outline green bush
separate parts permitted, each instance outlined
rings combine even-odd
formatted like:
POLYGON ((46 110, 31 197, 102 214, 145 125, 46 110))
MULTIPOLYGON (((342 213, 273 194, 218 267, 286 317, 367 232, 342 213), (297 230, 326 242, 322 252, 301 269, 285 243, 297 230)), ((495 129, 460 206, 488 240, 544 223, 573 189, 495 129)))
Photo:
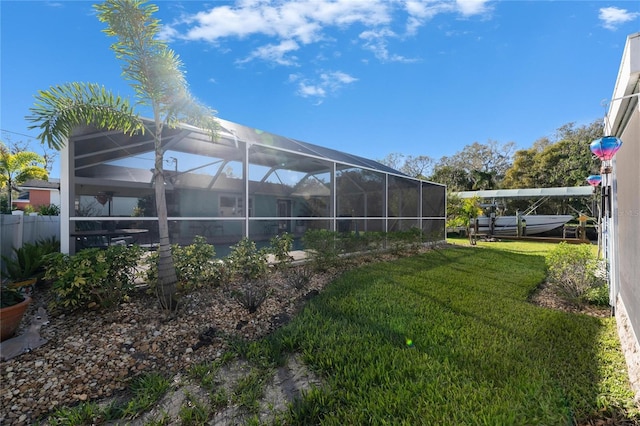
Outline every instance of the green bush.
POLYGON ((258 250, 254 241, 249 240, 246 236, 236 244, 232 246, 230 254, 226 257, 225 262, 232 276, 239 276, 245 281, 259 278, 263 276, 267 273, 268 269, 267 255, 268 251, 264 249, 258 250))
POLYGON ((45 239, 42 239, 32 244, 27 242, 20 248, 13 248, 13 252, 12 256, 8 256, 2 255, 4 266, 4 275, 14 282, 22 281, 32 278, 41 278, 45 272, 45 260, 47 255, 54 253, 59 252, 59 241, 53 237, 45 239))
POLYGON ((606 286, 606 281, 601 277, 597 276, 599 269, 598 261, 590 245, 584 244, 569 244, 561 242, 545 256, 548 269, 548 283, 556 292, 568 302, 578 305, 584 304, 587 300, 587 295, 602 292, 602 288, 606 286))
POLYGON ((316 230, 312 229, 305 232, 303 239, 303 244, 309 255, 314 269, 318 271, 325 271, 340 264, 340 244, 338 244, 338 232, 321 229, 316 230))
MULTIPOLYGON (((188 291, 206 284, 216 284, 221 282, 224 278, 224 266, 214 261, 215 253, 215 249, 213 245, 208 244, 205 238, 201 236, 196 236, 193 241, 193 244, 186 246, 172 245, 172 255, 180 288, 182 290, 188 291)), ((148 259, 149 267, 146 274, 147 281, 152 288, 157 281, 158 252, 154 252, 149 255, 148 259)))
POLYGON ((1 285, 0 292, 0 308, 10 307, 22 302, 26 299, 20 290, 13 288, 11 288, 4 284, 1 285))
POLYGON ((60 207, 56 205, 52 204, 48 204, 50 205, 41 205, 38 210, 39 215, 44 216, 56 216, 60 215, 60 207))
POLYGON ((284 267, 288 266, 292 262, 292 258, 289 253, 292 249, 293 245, 293 239, 292 234, 284 233, 271 238, 269 252, 274 255, 277 262, 276 265, 278 267, 284 267))
POLYGON ((423 236, 422 231, 418 228, 412 228, 405 231, 391 232, 387 234, 387 238, 388 244, 392 252, 397 255, 407 251, 415 252, 418 251, 422 244, 422 240, 423 236))
POLYGON ((242 307, 250 313, 255 313, 267 298, 269 294, 267 290, 267 282, 259 282, 255 283, 247 282, 238 290, 233 292, 233 296, 242 307))
POLYGON ((215 282, 217 277, 216 270, 216 265, 212 262, 215 255, 215 250, 214 246, 207 243, 206 238, 200 236, 196 236, 191 245, 182 247, 176 245, 171 249, 178 278, 181 283, 188 288, 193 288, 201 285, 215 282))
POLYGON ((289 284, 293 287, 298 290, 304 289, 311 280, 312 276, 312 271, 306 264, 297 268, 293 268, 288 271, 286 278, 289 284))
POLYGON ((83 250, 74 255, 59 253, 48 256, 45 278, 53 281, 52 289, 56 297, 54 305, 68 311, 82 308, 109 307, 117 304, 126 299, 134 288, 134 281, 138 272, 138 264, 142 254, 142 249, 138 246, 131 246, 113 245, 104 250, 96 248, 83 250))

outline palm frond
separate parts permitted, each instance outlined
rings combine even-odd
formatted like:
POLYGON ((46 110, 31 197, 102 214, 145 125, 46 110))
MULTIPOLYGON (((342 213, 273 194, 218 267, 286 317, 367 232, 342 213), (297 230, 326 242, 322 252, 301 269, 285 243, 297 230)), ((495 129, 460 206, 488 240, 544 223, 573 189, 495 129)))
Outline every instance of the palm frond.
POLYGON ((121 130, 125 133, 132 134, 142 129, 141 121, 127 100, 115 95, 98 84, 88 83, 68 83, 64 85, 53 86, 48 90, 37 92, 35 105, 30 110, 32 115, 25 117, 28 122, 35 123, 28 129, 39 129, 40 133, 37 137, 42 144, 46 143, 50 148, 58 150, 62 148, 75 127, 82 125, 91 125, 108 130, 121 130))

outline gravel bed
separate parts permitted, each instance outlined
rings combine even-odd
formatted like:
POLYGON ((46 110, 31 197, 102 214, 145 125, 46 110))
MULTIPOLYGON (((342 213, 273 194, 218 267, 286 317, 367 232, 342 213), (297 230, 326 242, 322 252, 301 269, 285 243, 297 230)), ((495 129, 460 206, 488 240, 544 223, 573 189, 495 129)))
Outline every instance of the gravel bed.
MULTIPOLYGON (((49 311, 50 323, 42 327, 40 335, 49 341, 44 346, 0 364, 0 425, 15 425, 32 424, 57 408, 109 397, 126 388, 130 379, 144 372, 156 371, 170 375, 183 371, 191 365, 216 359, 224 352, 227 338, 233 336, 245 339, 256 339, 266 335, 287 322, 300 310, 306 300, 318 293, 336 274, 314 275, 304 289, 296 289, 283 274, 276 272, 269 277, 269 296, 255 313, 251 314, 238 303, 232 292, 239 290, 238 283, 221 287, 204 287, 182 297, 180 307, 172 315, 161 310, 154 296, 148 294, 143 290, 115 309, 94 311, 87 310, 65 315, 49 311)), ((35 309, 48 305, 49 293, 47 287, 37 287, 33 295, 33 300, 24 318, 22 328, 27 326, 35 309)))

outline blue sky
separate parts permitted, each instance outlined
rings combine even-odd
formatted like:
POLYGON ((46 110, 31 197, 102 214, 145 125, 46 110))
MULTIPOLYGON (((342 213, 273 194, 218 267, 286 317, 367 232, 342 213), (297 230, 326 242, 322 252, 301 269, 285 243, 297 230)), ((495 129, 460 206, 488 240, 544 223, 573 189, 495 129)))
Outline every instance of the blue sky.
MULTIPOLYGON (((587 124, 604 116, 603 100, 611 98, 626 37, 640 30, 640 1, 596 1, 286 0, 240 0, 236 1, 156 1, 166 40, 182 59, 193 96, 218 111, 218 117, 285 136, 379 160, 391 153, 438 158, 454 154, 472 142, 515 142, 518 148, 529 148, 539 137, 553 137, 555 129, 567 123, 587 124)), ((121 65, 109 47, 112 40, 101 32, 105 26, 97 20, 90 1, 4 1, 0 2, 1 49, 0 126, 3 141, 31 141, 31 150, 40 150, 25 118, 38 90, 71 81, 97 82, 125 97, 133 93, 121 75, 121 65)))

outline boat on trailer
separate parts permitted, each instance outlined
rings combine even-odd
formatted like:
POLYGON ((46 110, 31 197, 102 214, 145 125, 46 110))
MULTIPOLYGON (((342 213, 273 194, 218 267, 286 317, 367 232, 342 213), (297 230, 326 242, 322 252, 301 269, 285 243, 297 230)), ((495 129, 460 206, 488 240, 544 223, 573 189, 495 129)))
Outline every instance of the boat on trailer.
MULTIPOLYGON (((529 235, 537 235, 561 227, 574 218, 574 215, 555 215, 535 214, 538 208, 547 200, 551 198, 562 198, 593 197, 593 188, 589 186, 581 186, 577 187, 527 188, 471 191, 466 191, 455 193, 456 196, 462 199, 476 198, 481 202, 480 207, 490 207, 485 215, 478 218, 478 226, 477 233, 508 236, 529 235), (513 199, 530 199, 536 201, 523 212, 511 216, 498 214, 498 205, 513 199), (519 234, 518 218, 526 222, 525 229, 519 228, 523 232, 519 234), (494 219, 493 228, 491 224, 493 215, 494 219)), ((472 219, 471 227, 473 230, 474 224, 472 219)), ((520 227, 524 223, 520 222, 520 227)))
MULTIPOLYGON (((573 215, 519 215, 521 216, 496 216, 492 231, 491 222, 494 218, 483 216, 477 218, 477 232, 481 234, 488 234, 500 236, 518 236, 518 217, 521 219, 521 231, 523 235, 533 235, 543 233, 555 229, 564 225, 572 219, 573 215)), ((472 219, 471 228, 475 227, 474 219, 472 219)))

